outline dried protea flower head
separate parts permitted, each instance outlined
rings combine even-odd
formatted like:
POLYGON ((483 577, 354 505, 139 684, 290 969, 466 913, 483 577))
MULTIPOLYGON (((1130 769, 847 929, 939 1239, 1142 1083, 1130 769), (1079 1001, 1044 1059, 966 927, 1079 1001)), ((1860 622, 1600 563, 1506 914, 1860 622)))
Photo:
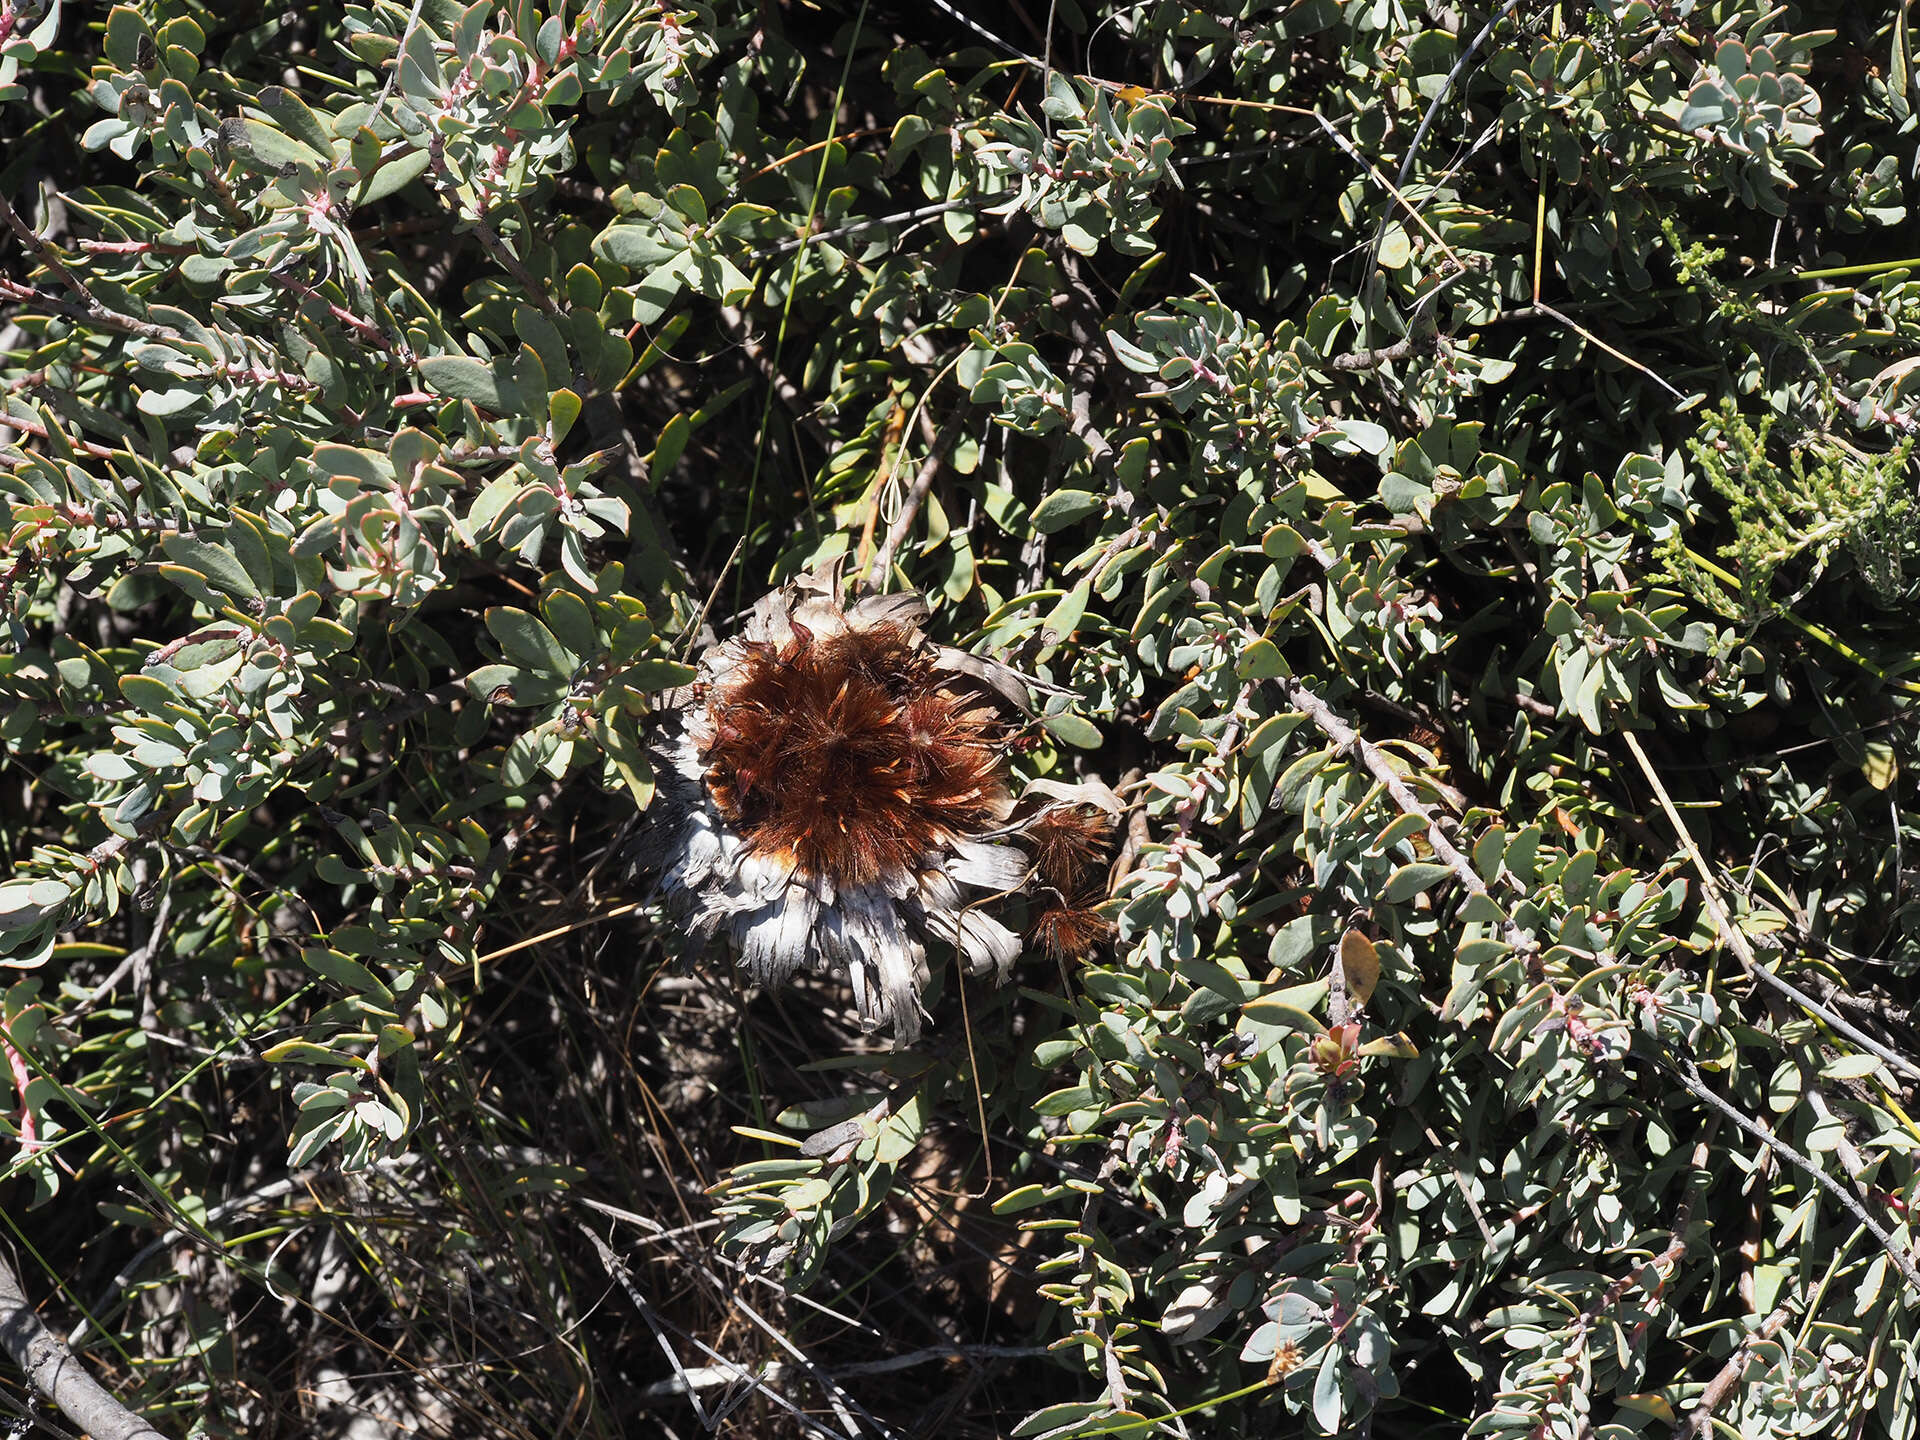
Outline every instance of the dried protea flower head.
POLYGON ((678 727, 659 743, 660 780, 640 852, 696 951, 723 936, 754 983, 776 986, 804 966, 845 972, 863 1028, 890 1026, 899 1045, 918 1036, 929 937, 951 944, 971 972, 1003 977, 1022 947, 1019 938, 980 907, 1023 886, 1031 869, 1006 822, 1013 811, 1005 757, 1014 723, 1030 702, 1025 681, 1002 665, 931 642, 922 631, 928 607, 917 593, 871 596, 843 609, 830 571, 805 577, 756 603, 738 637, 710 648, 701 659, 699 682, 675 696, 678 727))

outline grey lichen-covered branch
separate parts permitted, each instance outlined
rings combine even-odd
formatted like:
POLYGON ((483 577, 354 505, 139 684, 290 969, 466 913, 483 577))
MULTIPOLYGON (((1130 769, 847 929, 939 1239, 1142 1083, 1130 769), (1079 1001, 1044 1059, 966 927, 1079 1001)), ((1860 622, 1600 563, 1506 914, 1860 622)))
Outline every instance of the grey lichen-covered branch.
POLYGON ((165 1434, 131 1411, 93 1377, 80 1360, 40 1319, 10 1261, 0 1254, 0 1343, 39 1393, 48 1398, 73 1425, 96 1440, 167 1440, 165 1434))
MULTIPOLYGON (((1436 815, 1416 797, 1403 776, 1379 748, 1366 740, 1325 701, 1294 676, 1282 676, 1274 682, 1291 706, 1305 714, 1339 751, 1357 757, 1366 771, 1381 783, 1402 813, 1425 821, 1427 839, 1439 861, 1447 865, 1461 885, 1472 894, 1489 895, 1488 886, 1442 828, 1436 815)), ((1532 950, 1532 942, 1504 915, 1499 924, 1501 937, 1517 951, 1532 950)))

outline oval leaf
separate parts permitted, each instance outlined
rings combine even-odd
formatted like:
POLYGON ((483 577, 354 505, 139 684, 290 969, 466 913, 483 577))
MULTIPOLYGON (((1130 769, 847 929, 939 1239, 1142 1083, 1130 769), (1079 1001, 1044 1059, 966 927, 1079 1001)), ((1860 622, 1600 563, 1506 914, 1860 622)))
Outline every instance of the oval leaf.
POLYGON ((1359 930, 1349 928, 1343 936, 1340 947, 1340 959, 1349 997, 1355 1006, 1364 1006, 1373 994, 1377 984, 1381 969, 1377 948, 1372 940, 1359 930))
POLYGON ((1056 490, 1044 497, 1032 513, 1031 522, 1041 533, 1051 533, 1088 517, 1106 506, 1106 498, 1089 492, 1076 490, 1056 490))
POLYGON ((1412 862, 1398 868, 1389 879, 1383 896, 1388 903, 1401 903, 1434 886, 1453 873, 1447 865, 1431 862, 1412 862))

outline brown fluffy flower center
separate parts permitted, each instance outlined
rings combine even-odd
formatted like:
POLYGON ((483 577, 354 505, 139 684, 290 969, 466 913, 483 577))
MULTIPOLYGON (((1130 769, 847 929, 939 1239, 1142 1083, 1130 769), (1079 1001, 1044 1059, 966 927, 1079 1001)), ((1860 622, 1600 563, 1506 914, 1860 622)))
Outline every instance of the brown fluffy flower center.
POLYGON ((1005 810, 1005 782, 998 744, 1002 727, 994 707, 958 691, 905 630, 886 625, 816 639, 797 624, 795 640, 781 649, 755 644, 708 696, 712 736, 704 751, 708 790, 725 821, 758 853, 792 858, 799 872, 851 887, 906 872, 955 836, 990 828, 1005 810))

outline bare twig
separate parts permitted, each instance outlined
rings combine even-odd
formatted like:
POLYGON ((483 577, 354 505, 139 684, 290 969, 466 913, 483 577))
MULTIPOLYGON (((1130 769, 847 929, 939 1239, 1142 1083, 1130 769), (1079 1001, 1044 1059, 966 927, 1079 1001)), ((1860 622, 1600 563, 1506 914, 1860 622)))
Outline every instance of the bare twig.
MULTIPOLYGON (((619 1255, 590 1227, 582 1224, 577 1227, 593 1247, 610 1276, 620 1285, 654 1334, 675 1373, 675 1378, 684 1382, 690 1372, 682 1365, 667 1336, 669 1330, 688 1342, 787 1413, 809 1431, 837 1440, 843 1438, 817 1421, 768 1383, 768 1377, 729 1359, 660 1315, 642 1293, 619 1255)), ((711 1415, 699 1397, 699 1387, 688 1383, 683 1391, 703 1427, 713 1430, 722 1416, 711 1415)))
MULTIPOLYGON (((1501 20, 1517 6, 1520 0, 1507 0, 1490 18, 1462 51, 1426 110, 1402 159, 1394 188, 1405 189, 1419 151, 1441 108, 1460 79, 1501 20)), ((1382 213, 1369 249, 1369 270, 1389 222, 1388 214, 1382 213)))
POLYGON ((110 310, 96 301, 93 305, 69 302, 31 285, 0 277, 0 296, 7 296, 64 317, 158 341, 170 341, 180 338, 171 329, 110 310))
POLYGON ((1367 371, 1419 354, 1450 354, 1453 347, 1451 337, 1440 332, 1437 316, 1439 298, 1452 286, 1470 274, 1478 273, 1482 267, 1463 263, 1445 275, 1421 297, 1413 314, 1409 333, 1400 340, 1384 347, 1357 351, 1333 357, 1326 367, 1337 372, 1367 371))
POLYGON ((1669 1440, 1691 1440, 1710 1425, 1713 1413, 1724 1402, 1743 1378, 1754 1348, 1759 1344, 1772 1338, 1787 1322, 1790 1313, 1783 1307, 1770 1314, 1759 1328, 1740 1343, 1715 1378, 1705 1387, 1696 1406, 1674 1431, 1669 1440))
POLYGON ((1900 1248, 1892 1236, 1868 1211, 1856 1195, 1799 1151, 1758 1125, 1704 1083, 1692 1058, 1680 1055, 1676 1064, 1655 1056, 1653 1062, 1694 1095, 1808 1177, 1837 1200, 1843 1208, 1872 1235, 1916 1296, 1920 1296, 1920 1275, 1910 1254, 1900 1248))
POLYGON ((373 112, 376 116, 381 112, 391 95, 409 43, 420 20, 425 0, 415 0, 408 20, 401 33, 400 39, 393 56, 391 68, 373 108, 373 112))
POLYGON ((48 1330, 25 1295, 21 1281, 6 1257, 0 1254, 0 1343, 35 1387, 79 1429, 97 1440, 165 1440, 163 1433, 126 1408, 89 1373, 67 1346, 48 1330))
MULTIPOLYGON (((549 316, 559 317, 565 314, 545 286, 505 244, 486 217, 480 200, 476 197, 474 208, 461 216, 470 223, 490 256, 518 280, 524 289, 549 316)), ((444 139, 436 133, 429 147, 429 162, 458 213, 457 192, 458 180, 445 160, 444 139)))
POLYGON ((908 489, 900 511, 876 553, 865 577, 865 587, 870 590, 879 589, 890 571, 896 554, 908 536, 950 448, 961 430, 961 419, 957 414, 933 437, 927 456, 908 489))
POLYGON ((746 355, 762 372, 776 396, 788 410, 801 430, 823 447, 834 448, 834 439, 805 394, 775 363, 775 357, 765 344, 753 334, 747 316, 736 307, 722 307, 718 312, 721 323, 746 355))
MULTIPOLYGON (((1356 755, 1366 770, 1385 788, 1403 814, 1415 816, 1426 823, 1428 840, 1437 859, 1449 867, 1460 884, 1471 893, 1491 897, 1488 887, 1443 829, 1434 813, 1418 799, 1382 751, 1363 738, 1323 700, 1293 676, 1285 676, 1274 681, 1292 707, 1303 712, 1335 745, 1337 751, 1356 755)), ((1535 945, 1503 912, 1499 924, 1502 938, 1518 951, 1532 951, 1535 945)))
POLYGON ((50 242, 35 231, 18 213, 4 194, 0 194, 0 218, 57 281, 72 291, 91 308, 100 304, 82 281, 71 272, 50 242))
MULTIPOLYGON (((1406 196, 1400 185, 1389 179, 1349 140, 1338 132, 1330 122, 1317 111, 1308 112, 1325 135, 1345 154, 1364 169, 1373 180, 1388 193, 1407 215, 1438 248, 1456 270, 1467 268, 1466 263, 1406 196)), ((1382 234, 1385 222, 1383 217, 1382 234)))
MULTIPOLYGON (((52 245, 31 228, 19 215, 4 195, 0 195, 0 218, 57 281, 75 294, 80 300, 79 317, 155 340, 167 340, 179 338, 171 328, 121 314, 108 308, 64 262, 52 245)), ((32 301, 69 314, 74 312, 62 302, 29 286, 10 281, 0 281, 0 288, 17 298, 32 301)))
POLYGON ((1678 402, 1684 403, 1687 396, 1645 364, 1605 341, 1588 328, 1561 310, 1543 301, 1535 301, 1530 304, 1499 313, 1481 322, 1479 329, 1491 324, 1530 319, 1543 315, 1572 330, 1585 340, 1624 364, 1648 377, 1678 402))
POLYGON ((806 1375, 818 1385, 849 1436, 859 1436, 860 1429, 848 1407, 855 1409, 884 1436, 891 1433, 885 1425, 850 1396, 775 1326, 751 1307, 737 1294, 728 1294, 729 1303, 794 1359, 793 1369, 806 1375))
POLYGON ((754 262, 781 257, 808 246, 827 243, 882 226, 911 223, 960 209, 976 207, 984 208, 1008 198, 1005 194, 984 196, 970 196, 923 206, 889 215, 869 217, 834 229, 800 236, 754 251, 749 259, 754 262))
MULTIPOLYGON (((876 1361, 861 1362, 835 1368, 832 1376, 838 1380, 892 1373, 936 1362, 1024 1359, 1050 1354, 1046 1346, 955 1345, 951 1347, 922 1349, 876 1361)), ((735 1367, 707 1366, 685 1369, 680 1375, 652 1384, 640 1393, 643 1402, 683 1396, 689 1388, 713 1388, 738 1382, 738 1373, 735 1367)), ((776 1362, 763 1373, 768 1382, 780 1379, 796 1369, 776 1362)))
MULTIPOLYGON (((331 1166, 317 1165, 275 1179, 252 1190, 234 1196, 208 1209, 202 1226, 209 1229, 233 1215, 258 1208, 305 1188, 324 1175, 337 1172, 331 1166)), ((165 1229, 125 1263, 101 1289, 93 1307, 93 1314, 104 1317, 117 1299, 124 1299, 149 1260, 183 1238, 200 1238, 187 1228, 176 1224, 165 1229)), ((393 1158, 372 1163, 371 1170, 388 1175, 417 1167, 419 1155, 409 1152, 393 1158)), ((92 1325, 85 1317, 69 1332, 68 1345, 83 1344, 92 1325)))
POLYGON ((1376 369, 1416 354, 1432 354, 1445 347, 1446 342, 1436 330, 1424 334, 1415 332, 1388 346, 1337 355, 1327 362, 1327 368, 1337 371, 1362 371, 1376 369))
MULTIPOLYGON (((1113 445, 1092 422, 1092 403, 1110 352, 1103 316, 1105 307, 1072 259, 1064 262, 1063 273, 1079 305, 1067 307, 1064 316, 1076 347, 1067 364, 1069 387, 1067 429, 1087 450, 1097 471, 1110 472, 1114 458, 1113 445)), ((1118 490, 1115 497, 1130 510, 1130 497, 1118 490)), ((1036 531, 1032 539, 1044 540, 1036 531)))
POLYGON ((1747 974, 1787 996, 1874 1056, 1911 1078, 1920 1079, 1920 1065, 1869 1036, 1828 1007, 1760 963, 1745 936, 1732 923, 1720 895, 1716 879, 1634 732, 1622 731, 1622 737, 1655 794, 1682 847, 1702 881, 1703 900, 1718 934, 1747 974))
POLYGON ((166 825, 170 825, 174 817, 173 811, 156 813, 152 812, 134 824, 133 834, 115 834, 90 849, 85 856, 86 863, 95 871, 121 855, 134 844, 149 837, 166 825))
POLYGON ((320 303, 340 323, 369 345, 393 355, 410 366, 415 358, 410 349, 403 344, 396 347, 379 326, 334 303, 319 291, 288 276, 268 270, 264 278, 279 287, 302 298, 320 303))
POLYGON ((1022 49, 989 30, 977 20, 946 0, 931 0, 935 7, 989 43, 1044 74, 1052 68, 1047 61, 1022 49))
POLYGON ((1084 381, 1092 377, 1086 376, 1075 388, 1069 402, 1068 431, 1088 449, 1095 466, 1105 466, 1111 463, 1113 452, 1112 445, 1100 431, 1093 426, 1091 418, 1091 397, 1084 381))
POLYGON ((1589 342, 1621 362, 1638 371, 1658 385, 1677 401, 1684 403, 1687 396, 1648 366, 1603 340, 1571 317, 1546 302, 1535 300, 1535 309, 1573 330, 1589 342))
POLYGON ((88 1013, 108 998, 121 981, 131 972, 147 964, 164 936, 171 908, 171 889, 162 893, 147 938, 127 954, 110 974, 84 999, 68 1013, 67 1022, 71 1023, 88 1013))

